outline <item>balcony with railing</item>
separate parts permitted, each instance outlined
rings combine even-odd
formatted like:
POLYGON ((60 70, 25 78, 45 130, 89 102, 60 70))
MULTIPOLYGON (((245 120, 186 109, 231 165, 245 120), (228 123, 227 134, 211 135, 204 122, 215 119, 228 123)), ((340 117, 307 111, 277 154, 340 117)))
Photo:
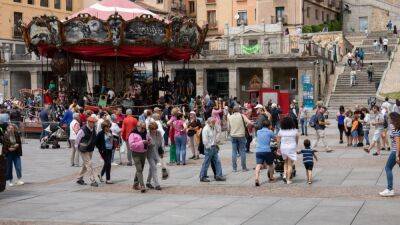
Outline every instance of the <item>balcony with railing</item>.
POLYGON ((206 4, 209 5, 216 4, 216 0, 206 0, 206 4))
POLYGON ((186 11, 186 5, 182 2, 172 2, 171 5, 171 11, 177 11, 183 13, 187 12, 186 11))
POLYGON ((30 53, 26 54, 20 54, 14 53, 16 54, 12 54, 10 58, 11 61, 28 60, 32 60, 32 55, 30 53))
POLYGON ((284 16, 271 16, 271 24, 273 24, 280 23, 280 21, 283 25, 287 25, 288 23, 288 16, 286 15, 282 15, 284 16))

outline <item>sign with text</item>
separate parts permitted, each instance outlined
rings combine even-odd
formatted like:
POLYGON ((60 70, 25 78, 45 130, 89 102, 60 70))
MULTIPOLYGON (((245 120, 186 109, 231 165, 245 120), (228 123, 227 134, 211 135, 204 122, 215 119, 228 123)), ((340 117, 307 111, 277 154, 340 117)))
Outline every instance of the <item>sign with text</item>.
POLYGON ((313 109, 315 105, 314 102, 314 86, 311 81, 311 76, 307 74, 302 74, 302 78, 303 94, 303 104, 305 108, 309 109, 313 109))

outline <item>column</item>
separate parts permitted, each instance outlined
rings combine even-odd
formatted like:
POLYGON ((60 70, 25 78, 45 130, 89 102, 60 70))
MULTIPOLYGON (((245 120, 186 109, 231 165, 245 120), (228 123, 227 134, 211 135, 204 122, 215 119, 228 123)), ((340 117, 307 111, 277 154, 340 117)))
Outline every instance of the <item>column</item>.
POLYGON ((207 74, 206 74, 204 69, 196 69, 196 95, 198 96, 202 96, 207 89, 207 74))
POLYGON ((298 96, 297 101, 298 99, 298 104, 299 106, 303 105, 303 91, 302 76, 303 74, 307 74, 307 70, 303 68, 298 68, 298 74, 297 78, 298 82, 297 81, 298 85, 297 84, 298 88, 298 93, 297 91, 298 96))
POLYGON ((239 93, 240 88, 240 84, 239 73, 238 73, 236 68, 232 69, 229 69, 229 97, 238 97, 236 98, 240 99, 240 91, 239 93))
POLYGON ((31 83, 31 89, 34 90, 38 88, 38 72, 36 71, 30 71, 31 83))
POLYGON ((263 68, 263 75, 262 80, 263 82, 262 87, 265 88, 273 88, 272 81, 272 69, 270 68, 263 68))
POLYGON ((88 82, 87 91, 89 93, 93 93, 94 79, 94 74, 93 67, 92 65, 88 65, 87 72, 87 80, 88 78, 87 84, 88 82))

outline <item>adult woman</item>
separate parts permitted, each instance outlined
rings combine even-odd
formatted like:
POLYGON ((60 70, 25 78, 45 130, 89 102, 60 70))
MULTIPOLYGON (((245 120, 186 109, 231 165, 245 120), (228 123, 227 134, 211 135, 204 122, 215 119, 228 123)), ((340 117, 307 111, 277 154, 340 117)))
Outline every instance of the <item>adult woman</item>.
POLYGON ((301 127, 302 135, 304 135, 308 136, 307 128, 308 118, 308 112, 306 108, 302 105, 299 110, 299 114, 300 122, 301 127))
POLYGON ((344 129, 347 140, 347 146, 350 147, 351 145, 351 132, 352 124, 352 120, 351 115, 352 117, 352 110, 351 112, 350 110, 345 113, 344 125, 344 129))
POLYGON ((99 179, 102 183, 103 181, 102 177, 106 174, 106 184, 113 184, 110 179, 111 167, 112 154, 114 149, 114 138, 112 133, 110 129, 111 128, 111 124, 112 123, 107 120, 105 120, 101 125, 101 131, 97 134, 95 144, 99 151, 104 163, 103 167, 99 176, 99 179))
POLYGON ((361 110, 364 115, 364 119, 362 121, 363 128, 364 138, 366 142, 366 146, 369 146, 370 144, 369 138, 370 126, 371 121, 369 111, 367 108, 362 108, 361 110))
POLYGON ((174 132, 174 137, 176 148, 176 155, 177 165, 181 164, 186 165, 186 149, 187 135, 186 131, 187 127, 186 123, 181 112, 179 112, 177 116, 177 120, 173 122, 174 132))
POLYGON ((142 193, 145 193, 146 191, 143 178, 143 170, 145 165, 146 155, 147 150, 150 142, 150 138, 147 134, 146 128, 146 124, 140 121, 137 126, 129 136, 128 140, 129 148, 132 152, 132 156, 136 170, 133 188, 136 190, 141 190, 142 193))
POLYGON ((343 134, 345 130, 345 126, 344 122, 345 118, 345 111, 344 106, 340 106, 339 111, 336 116, 336 120, 338 121, 338 127, 340 138, 340 142, 338 143, 342 144, 343 142, 343 134))
POLYGON ((195 135, 197 131, 200 127, 201 125, 199 120, 197 119, 196 114, 194 111, 191 111, 189 115, 188 128, 187 134, 189 138, 189 148, 190 148, 192 153, 192 157, 189 159, 199 159, 199 154, 195 140, 195 135))
POLYGON ((7 160, 6 179, 9 183, 9 186, 19 185, 23 185, 24 183, 21 179, 22 177, 21 164, 22 148, 21 139, 19 134, 16 129, 15 125, 11 124, 9 124, 3 138, 3 146, 2 150, 3 154, 5 154, 7 160), (13 170, 12 172, 13 164, 16 171, 17 177, 18 178, 17 182, 13 183, 13 170))
POLYGON ((257 165, 255 171, 255 186, 260 186, 259 177, 260 171, 264 164, 265 162, 268 166, 268 177, 270 182, 272 182, 276 179, 273 176, 274 172, 274 168, 273 164, 274 156, 272 152, 271 153, 270 143, 271 141, 275 136, 273 131, 271 131, 272 126, 269 120, 264 120, 262 123, 262 127, 261 129, 257 131, 257 142, 256 151, 256 161, 257 165))
POLYGON ((380 195, 386 197, 390 196, 394 196, 393 183, 393 175, 392 171, 393 167, 397 164, 400 164, 400 114, 394 112, 389 115, 390 121, 390 126, 389 124, 390 132, 390 136, 392 144, 392 148, 385 167, 385 170, 387 178, 387 187, 388 188, 381 192, 380 191, 380 195))
POLYGON ((79 166, 79 159, 80 155, 78 150, 75 147, 75 142, 79 131, 81 126, 80 125, 80 114, 78 113, 74 113, 73 116, 73 120, 70 124, 69 126, 70 128, 70 132, 69 139, 71 144, 72 152, 70 162, 71 160, 71 166, 79 166))
POLYGON ((179 108, 176 107, 171 110, 171 117, 167 123, 167 124, 169 128, 169 132, 168 133, 170 141, 171 139, 170 150, 170 164, 173 164, 177 162, 176 155, 177 157, 176 146, 176 145, 174 137, 175 132, 173 124, 177 119, 177 116, 180 111, 179 112, 179 108))
POLYGON ((111 165, 115 165, 113 166, 120 165, 114 162, 115 151, 117 151, 119 152, 120 164, 122 164, 122 161, 121 152, 117 150, 119 150, 119 147, 121 143, 120 133, 121 135, 121 129, 117 123, 117 116, 114 114, 112 114, 110 118, 111 118, 111 125, 110 129, 113 136, 114 146, 113 150, 112 155, 111 165))
POLYGON ((291 179, 293 162, 297 160, 296 148, 298 144, 299 138, 298 132, 293 121, 290 117, 285 117, 280 121, 281 126, 280 130, 277 136, 277 140, 280 144, 280 148, 279 152, 280 152, 284 161, 284 180, 288 184, 292 183, 291 179))
POLYGON ((152 189, 161 190, 161 188, 158 180, 157 169, 157 165, 160 161, 159 151, 160 147, 162 150, 162 136, 160 132, 158 130, 158 126, 156 122, 151 122, 149 125, 149 134, 150 140, 149 147, 147 153, 147 159, 149 163, 149 171, 146 186, 147 188, 152 189), (154 187, 151 183, 152 180, 154 184, 154 187))

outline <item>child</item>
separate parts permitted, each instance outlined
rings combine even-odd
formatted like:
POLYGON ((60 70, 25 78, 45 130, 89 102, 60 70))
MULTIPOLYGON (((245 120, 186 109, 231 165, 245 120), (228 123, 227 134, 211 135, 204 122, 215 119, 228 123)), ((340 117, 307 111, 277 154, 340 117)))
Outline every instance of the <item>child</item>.
POLYGON ((358 141, 358 134, 359 120, 359 116, 358 114, 354 114, 354 116, 352 124, 351 132, 353 147, 357 147, 358 143, 359 139, 358 141))
POLYGON ((314 163, 313 159, 315 158, 316 161, 318 161, 317 157, 315 154, 316 150, 312 150, 310 146, 311 146, 311 143, 309 139, 305 139, 304 142, 304 146, 306 148, 296 153, 304 155, 303 156, 303 161, 305 168, 307 172, 307 180, 308 184, 311 184, 312 182, 312 172, 314 163))
POLYGON ((352 112, 351 111, 347 111, 345 115, 346 115, 344 122, 345 126, 344 125, 345 131, 345 132, 347 139, 347 146, 350 147, 352 146, 351 130, 352 126, 352 121, 351 116, 352 112))

